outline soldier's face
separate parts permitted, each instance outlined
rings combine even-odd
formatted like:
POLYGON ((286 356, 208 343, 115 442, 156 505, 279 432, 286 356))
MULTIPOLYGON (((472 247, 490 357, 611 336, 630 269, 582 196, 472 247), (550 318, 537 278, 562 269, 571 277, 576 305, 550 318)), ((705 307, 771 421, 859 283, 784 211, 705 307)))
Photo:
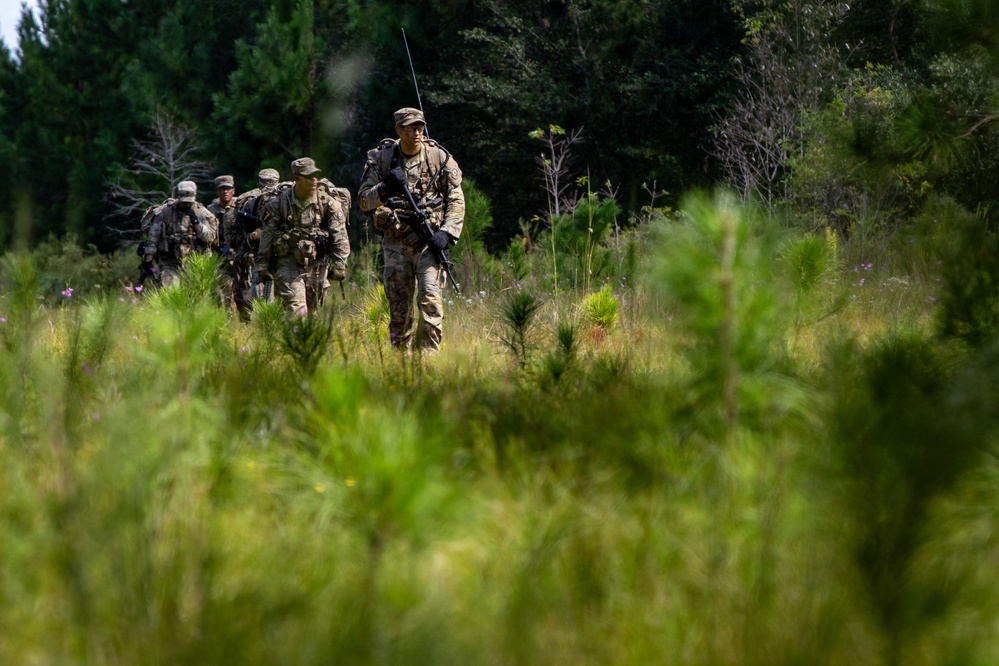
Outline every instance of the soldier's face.
POLYGON ((221 205, 228 205, 233 201, 234 197, 234 188, 226 187, 221 187, 217 189, 217 194, 219 201, 221 205))
POLYGON ((318 177, 314 175, 309 176, 299 175, 295 175, 295 187, 296 195, 300 198, 308 198, 314 193, 318 186, 318 177))
POLYGON ((425 125, 419 123, 415 123, 407 126, 397 126, 396 131, 400 138, 401 147, 405 153, 412 154, 417 152, 423 139, 425 131, 425 125))

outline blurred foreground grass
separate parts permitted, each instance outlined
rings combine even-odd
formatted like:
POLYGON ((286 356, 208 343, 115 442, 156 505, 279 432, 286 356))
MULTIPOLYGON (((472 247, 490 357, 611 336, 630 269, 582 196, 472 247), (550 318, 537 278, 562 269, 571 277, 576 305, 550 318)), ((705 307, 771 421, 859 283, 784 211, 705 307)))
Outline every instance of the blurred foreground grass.
MULTIPOLYGON (((999 658, 995 586, 996 528, 995 388, 999 349, 940 336, 938 303, 948 294, 932 260, 904 266, 895 255, 857 256, 806 238, 775 237, 751 214, 723 198, 690 201, 687 220, 648 232, 644 283, 616 291, 618 318, 603 296, 601 323, 587 318, 586 293, 566 291, 544 298, 523 333, 523 359, 502 345, 509 292, 474 289, 448 304, 444 352, 431 358, 390 352, 377 288, 354 288, 315 319, 287 321, 274 306, 258 305, 251 323, 240 323, 217 308, 199 278, 178 289, 138 295, 129 289, 67 296, 57 307, 38 306, 36 273, 24 257, 5 258, 0 342, 0 662, 32 664, 987 664, 999 658)), ((203 277, 217 268, 208 261, 191 267, 203 277)))

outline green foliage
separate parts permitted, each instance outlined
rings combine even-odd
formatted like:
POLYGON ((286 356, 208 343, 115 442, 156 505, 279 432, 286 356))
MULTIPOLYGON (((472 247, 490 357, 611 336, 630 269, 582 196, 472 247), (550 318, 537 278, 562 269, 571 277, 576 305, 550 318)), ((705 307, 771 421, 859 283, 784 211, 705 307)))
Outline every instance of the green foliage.
POLYGON ((530 273, 530 266, 528 260, 527 252, 525 248, 526 241, 526 237, 518 237, 513 240, 507 248, 505 260, 505 266, 503 270, 507 275, 509 280, 520 282, 527 278, 530 273))
POLYGON ((313 153, 317 146, 318 110, 330 97, 320 64, 326 47, 315 29, 315 10, 311 2, 296 2, 286 11, 272 4, 266 16, 266 20, 256 26, 256 35, 245 37, 236 41, 237 68, 230 75, 226 92, 218 91, 214 93, 215 119, 234 141, 249 140, 261 146, 265 155, 289 151, 296 156, 313 153), (284 118, 283 122, 275 122, 275 118, 284 118))
POLYGON ((807 116, 808 137, 800 154, 791 160, 792 172, 789 182, 789 205, 800 214, 803 221, 812 231, 829 225, 843 235, 877 235, 909 219, 936 182, 925 156, 906 149, 903 116, 913 97, 912 85, 904 76, 887 67, 869 66, 852 74, 837 90, 835 98, 822 111, 807 116))
POLYGON ((786 324, 772 264, 775 239, 770 223, 750 207, 739 205, 730 193, 721 192, 711 195, 700 193, 689 196, 683 207, 684 221, 658 226, 658 250, 652 254, 649 281, 651 290, 663 293, 677 304, 686 335, 682 344, 692 370, 692 400, 706 415, 705 427, 725 426, 730 436, 743 417, 751 421, 769 418, 766 414, 772 407, 782 411, 794 405, 796 389, 780 377, 780 353, 771 344, 785 337, 786 324), (781 398, 772 393, 780 385, 781 398))
POLYGON ((258 330, 260 339, 265 345, 264 354, 269 357, 275 349, 274 345, 281 339, 283 328, 287 318, 287 310, 281 299, 269 300, 253 299, 251 321, 258 330))
POLYGON ((86 244, 102 225, 98 201, 106 163, 120 162, 152 99, 194 118, 212 117, 219 158, 252 176, 262 161, 282 166, 302 148, 328 145, 337 167, 356 175, 363 150, 386 133, 391 110, 412 103, 397 42, 400 23, 410 29, 416 65, 436 133, 484 188, 469 186, 469 226, 462 261, 494 279, 494 260, 479 255, 477 228, 506 250, 504 283, 447 309, 448 347, 437 357, 387 353, 384 294, 368 287, 319 317, 289 318, 278 303, 257 303, 248 325, 217 306, 217 259, 193 258, 179 287, 137 293, 134 250, 102 258, 67 235, 0 260, 0 614, 2 663, 407 664, 990 664, 999 653, 995 588, 999 347, 995 337, 996 243, 988 197, 993 123, 955 123, 963 115, 990 119, 986 4, 964 3, 982 30, 940 33, 952 44, 977 43, 949 58, 919 59, 920 15, 903 2, 889 19, 868 13, 846 33, 861 47, 890 24, 914 29, 873 51, 920 70, 864 73, 807 125, 813 135, 796 164, 799 208, 781 212, 818 236, 788 230, 727 194, 692 194, 675 215, 658 201, 636 219, 637 182, 683 183, 700 171, 702 131, 722 108, 743 3, 677 2, 507 3, 500 12, 477 1, 403 6, 374 3, 180 3, 168 11, 144 1, 71 0, 45 5, 44 27, 27 20, 17 66, 0 54, 0 157, 10 156, 0 216, 24 190, 24 213, 3 229, 20 241, 66 227, 86 244), (551 117, 570 127, 579 116, 591 123, 580 155, 596 170, 629 174, 617 204, 639 223, 609 244, 610 199, 591 197, 541 240, 529 229, 509 245, 511 222, 543 210, 542 189, 523 181, 533 149, 523 129, 551 117), (572 289, 618 269, 627 280, 616 315, 626 324, 599 344, 562 313, 591 296, 607 319, 613 290, 572 289), (339 146, 319 128, 329 90, 356 120, 339 146), (323 66, 336 68, 362 49, 363 85, 324 89, 323 66), (861 261, 880 294, 896 288, 904 307, 869 307, 852 269, 861 261), (913 118, 920 161, 905 151, 899 119, 913 118), (550 319, 527 291, 556 285, 550 319), (231 101, 209 96, 236 63, 231 101), (275 127, 254 139, 246 112, 275 127), (483 341, 499 336, 513 367, 483 341), (927 326, 939 295, 938 327, 927 326), (247 102, 260 89, 277 98, 247 102))
POLYGON ((849 345, 835 351, 836 367, 829 379, 833 398, 830 419, 834 444, 841 459, 840 472, 848 482, 845 506, 854 524, 861 526, 854 549, 857 561, 888 638, 887 663, 906 646, 910 632, 916 632, 937 610, 914 603, 904 577, 915 555, 920 533, 932 498, 948 491, 967 467, 978 459, 978 439, 956 423, 954 411, 947 405, 953 355, 948 349, 903 328, 878 341, 869 351, 860 353, 849 345), (940 447, 941 437, 947 437, 948 447, 940 447))
POLYGON ((465 200, 465 216, 462 229, 461 242, 451 250, 451 257, 457 261, 472 260, 478 255, 482 255, 485 251, 483 239, 493 223, 492 210, 492 205, 489 199, 476 185, 473 179, 464 178, 462 182, 462 188, 465 200))
POLYGON ((558 275, 567 282, 568 286, 582 286, 586 288, 595 281, 608 275, 612 267, 612 253, 606 245, 609 234, 614 228, 620 208, 613 198, 591 193, 581 200, 571 213, 553 217, 551 230, 539 237, 537 244, 547 264, 554 259, 558 275))
POLYGON ((826 296, 837 293, 831 289, 839 274, 841 266, 838 252, 838 233, 828 228, 825 234, 793 234, 781 240, 777 249, 775 274, 781 277, 789 289, 794 307, 796 326, 801 327, 804 323, 813 321, 842 306, 838 298, 826 296))
POLYGON ((214 301, 220 302, 220 278, 223 260, 221 256, 213 252, 211 253, 194 253, 187 257, 184 263, 181 278, 181 290, 190 303, 214 301))
POLYGON ((465 215, 460 242, 449 249, 449 256, 455 263, 456 277, 462 285, 468 286, 491 274, 493 260, 486 250, 484 239, 493 224, 492 205, 489 199, 476 185, 472 179, 463 178, 462 187, 465 200, 465 215))
MULTIPOLYGON (((448 307, 449 347, 439 356, 379 355, 385 335, 361 337, 343 360, 331 354, 337 335, 352 336, 368 319, 362 296, 319 316, 290 318, 277 303, 258 303, 248 324, 227 316, 209 290, 184 286, 137 295, 122 288, 44 305, 35 261, 27 254, 5 256, 0 304, 0 491, 3 559, 0 662, 85 660, 89 663, 440 663, 669 663, 802 663, 934 664, 953 654, 990 664, 996 653, 996 640, 957 640, 990 629, 999 613, 991 597, 996 469, 990 450, 999 431, 999 346, 950 345, 904 312, 905 327, 885 334, 844 334, 861 320, 837 311, 833 327, 805 324, 802 332, 822 338, 822 347, 810 354, 787 333, 799 306, 784 295, 825 303, 838 288, 823 270, 850 275, 831 258, 856 251, 849 243, 779 231, 725 195, 691 197, 677 218, 657 223, 658 242, 642 242, 658 272, 646 285, 625 290, 637 309, 618 312, 629 323, 598 345, 586 335, 586 319, 540 317, 540 300, 514 291, 448 307), (516 363, 473 341, 501 329, 516 363), (724 420, 733 376, 738 419, 724 420)), ((948 220, 955 209, 941 198, 927 214, 948 220)), ((208 258, 191 266, 206 280, 212 272, 208 258)), ((582 292, 566 292, 562 303, 582 301, 582 292)))
POLYGON ((584 298, 581 304, 581 309, 589 323, 593 326, 599 327, 608 332, 612 331, 617 326, 619 319, 619 303, 609 284, 604 286, 600 291, 589 294, 584 298))
POLYGON ((500 341, 509 352, 518 365, 522 367, 527 364, 533 345, 533 332, 537 313, 543 304, 541 301, 528 292, 518 290, 513 292, 501 305, 498 315, 502 330, 499 335, 500 341))
POLYGON ((837 258, 835 254, 835 248, 830 246, 829 237, 810 234, 787 239, 781 245, 778 255, 788 271, 789 279, 796 294, 807 296, 832 275, 833 269, 837 267, 837 258))
POLYGON ((980 348, 993 340, 999 332, 999 237, 983 218, 967 214, 963 217, 953 217, 944 221, 957 243, 942 248, 942 270, 944 291, 939 310, 939 326, 941 334, 956 338, 976 348, 980 348))
POLYGON ((0 277, 2 281, 2 298, 9 321, 15 325, 7 328, 7 330, 30 330, 39 307, 38 296, 40 282, 36 264, 31 256, 23 253, 8 253, 3 256, 0 277))
POLYGON ((294 361, 293 366, 299 369, 306 376, 313 374, 321 361, 328 352, 333 335, 333 324, 330 312, 322 311, 317 314, 310 313, 303 316, 289 316, 285 318, 281 332, 282 350, 294 361))

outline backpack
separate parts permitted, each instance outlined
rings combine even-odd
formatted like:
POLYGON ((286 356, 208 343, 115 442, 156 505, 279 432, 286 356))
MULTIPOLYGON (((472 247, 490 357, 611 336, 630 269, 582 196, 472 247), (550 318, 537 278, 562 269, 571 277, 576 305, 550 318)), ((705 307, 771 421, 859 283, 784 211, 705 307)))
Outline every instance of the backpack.
MULTIPOLYGON (((381 174, 387 173, 392 169, 398 166, 401 158, 398 139, 386 139, 381 140, 375 148, 369 151, 365 168, 365 175, 369 169, 374 168, 381 174)), ((450 154, 434 140, 426 139, 422 142, 427 148, 426 157, 431 173, 438 173, 441 169, 450 159, 450 154)))
MULTIPOLYGON (((319 181, 318 191, 322 192, 340 206, 340 211, 333 210, 334 217, 342 220, 346 227, 349 223, 349 219, 351 203, 351 194, 348 189, 335 186, 330 180, 324 178, 319 181)), ((285 181, 273 186, 269 186, 263 190, 254 203, 255 209, 260 213, 262 206, 288 189, 294 186, 294 181, 285 181)), ((322 196, 319 201, 324 201, 322 196)))
POLYGON ((324 191, 335 201, 339 204, 342 210, 344 226, 348 226, 351 206, 351 194, 348 189, 335 186, 332 182, 325 178, 319 181, 320 189, 324 191))
POLYGON ((173 203, 177 200, 171 197, 158 204, 150 206, 146 209, 140 221, 140 227, 141 239, 137 247, 137 254, 142 257, 145 253, 145 243, 148 238, 149 229, 154 218, 161 213, 166 206, 173 203))

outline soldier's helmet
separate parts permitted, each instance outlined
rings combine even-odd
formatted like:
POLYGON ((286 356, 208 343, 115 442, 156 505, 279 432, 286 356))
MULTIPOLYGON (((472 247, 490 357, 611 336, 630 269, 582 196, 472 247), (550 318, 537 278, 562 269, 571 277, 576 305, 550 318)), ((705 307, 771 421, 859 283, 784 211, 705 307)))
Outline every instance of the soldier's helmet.
POLYGON ((322 172, 316 165, 314 159, 307 157, 303 157, 293 161, 291 164, 292 173, 296 176, 314 176, 318 177, 322 172))
POLYGON ((419 109, 407 107, 397 110, 394 114, 395 127, 403 127, 415 124, 426 124, 423 113, 419 109))
POLYGON ((194 181, 186 180, 178 183, 176 190, 178 201, 188 203, 192 203, 196 202, 197 186, 194 181))
POLYGON ((265 168, 260 171, 258 175, 258 187, 262 189, 267 186, 276 184, 280 179, 279 173, 276 169, 270 168, 265 168))

